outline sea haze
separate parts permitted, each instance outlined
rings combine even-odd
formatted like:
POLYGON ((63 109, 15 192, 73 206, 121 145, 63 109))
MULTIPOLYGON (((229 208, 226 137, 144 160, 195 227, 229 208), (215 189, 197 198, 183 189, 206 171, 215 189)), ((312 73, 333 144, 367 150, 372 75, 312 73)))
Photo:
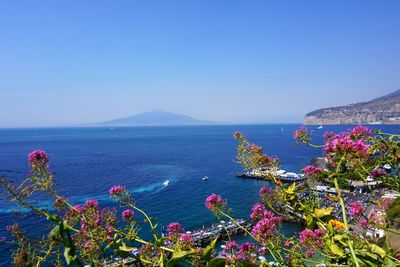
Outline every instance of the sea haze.
MULTIPOLYGON (((31 150, 42 149, 50 155, 50 165, 55 174, 57 187, 62 194, 76 204, 83 204, 85 200, 92 198, 99 200, 101 207, 113 205, 108 196, 108 190, 111 186, 121 184, 133 192, 137 205, 143 208, 163 225, 173 221, 179 221, 185 229, 190 230, 216 222, 215 217, 205 208, 204 201, 209 194, 214 193, 220 194, 228 200, 229 205, 234 211, 234 216, 240 218, 248 218, 252 205, 258 201, 258 189, 263 186, 268 186, 267 182, 238 178, 234 175, 242 169, 234 162, 236 151, 236 143, 232 136, 237 129, 245 134, 250 140, 264 147, 264 152, 280 157, 284 170, 299 171, 304 166, 309 164, 311 158, 321 155, 321 151, 296 145, 291 135, 298 125, 285 125, 237 125, 161 127, 70 128, 50 129, 0 129, 0 175, 15 180, 22 180, 28 174, 27 155, 31 150), (168 187, 163 185, 165 180, 170 180, 168 187), (206 181, 202 180, 203 175, 210 178, 206 181)), ((14 216, 7 202, 0 201, 1 234, 3 235, 5 226, 13 222, 14 216)), ((40 223, 47 224, 44 220, 34 223, 34 218, 27 213, 23 224, 34 233, 39 234, 43 228, 40 223)), ((352 126, 327 126, 322 131, 310 125, 317 142, 322 142, 322 134, 325 130, 340 131, 347 129, 352 126)), ((3 247, 0 259, 0 265, 6 264, 9 260, 6 251, 10 247, 3 247)), ((400 126, 374 126, 392 132, 399 133, 400 126)), ((289 232, 297 231, 299 227, 292 225, 285 225, 285 230, 289 232)), ((39 200, 38 204, 44 207, 49 204, 39 200)))

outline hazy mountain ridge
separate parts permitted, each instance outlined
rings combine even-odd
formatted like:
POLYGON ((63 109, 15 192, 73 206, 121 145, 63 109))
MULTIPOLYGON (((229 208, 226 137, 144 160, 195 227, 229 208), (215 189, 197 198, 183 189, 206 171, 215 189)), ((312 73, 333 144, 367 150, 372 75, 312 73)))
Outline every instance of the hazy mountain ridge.
POLYGON ((325 108, 319 109, 306 114, 304 124, 308 125, 331 124, 400 124, 400 90, 397 91, 370 101, 342 106, 325 108))
POLYGON ((215 122, 199 120, 186 115, 173 113, 161 110, 156 110, 148 112, 140 113, 135 115, 117 119, 98 123, 92 124, 90 126, 162 126, 185 125, 195 125, 214 124, 215 122))

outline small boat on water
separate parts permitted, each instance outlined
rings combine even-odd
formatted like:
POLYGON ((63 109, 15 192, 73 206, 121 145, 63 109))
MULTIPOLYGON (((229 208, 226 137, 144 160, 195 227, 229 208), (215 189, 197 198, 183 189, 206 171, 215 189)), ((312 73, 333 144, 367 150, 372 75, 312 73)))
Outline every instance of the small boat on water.
POLYGON ((163 186, 168 186, 170 181, 168 180, 167 180, 163 182, 163 186))
POLYGON ((203 181, 208 180, 208 176, 205 176, 203 177, 202 178, 203 181))
POLYGON ((323 129, 323 125, 321 125, 316 129, 320 130, 323 129))

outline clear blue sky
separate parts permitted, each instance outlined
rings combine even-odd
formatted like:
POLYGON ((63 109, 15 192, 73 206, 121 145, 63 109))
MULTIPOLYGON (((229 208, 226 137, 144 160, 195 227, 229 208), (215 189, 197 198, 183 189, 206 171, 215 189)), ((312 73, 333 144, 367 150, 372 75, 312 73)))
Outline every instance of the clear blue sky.
POLYGON ((229 122, 285 122, 302 121, 304 114, 316 108, 338 105, 367 100, 400 89, 400 1, 224 1, 220 0, 106 1, 29 1, 0 1, 0 127, 41 126, 67 125, 103 121, 155 109, 161 109, 193 116, 200 119, 229 122))

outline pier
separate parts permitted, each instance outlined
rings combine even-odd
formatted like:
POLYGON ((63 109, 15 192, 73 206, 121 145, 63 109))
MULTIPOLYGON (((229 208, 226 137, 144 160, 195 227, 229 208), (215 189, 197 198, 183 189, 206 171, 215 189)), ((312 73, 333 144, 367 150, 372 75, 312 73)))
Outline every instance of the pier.
POLYGON ((187 233, 191 234, 194 243, 198 246, 204 247, 210 243, 217 238, 220 240, 225 240, 231 237, 235 236, 239 234, 243 234, 244 232, 243 228, 250 231, 254 223, 250 220, 246 220, 240 219, 235 222, 230 221, 228 222, 222 221, 207 228, 200 229, 192 232, 188 231, 187 233))
MULTIPOLYGON (((254 224, 252 220, 239 219, 234 222, 230 221, 221 221, 210 226, 195 230, 186 232, 187 234, 191 234, 193 242, 196 246, 205 247, 217 238, 220 240, 227 240, 231 237, 244 233, 244 229, 248 230, 250 231, 254 224)), ((126 258, 121 258, 117 257, 113 259, 105 260, 98 265, 106 267, 129 266, 134 267, 138 266, 142 266, 140 262, 135 258, 138 256, 139 250, 134 248, 130 253, 134 255, 126 258)))

